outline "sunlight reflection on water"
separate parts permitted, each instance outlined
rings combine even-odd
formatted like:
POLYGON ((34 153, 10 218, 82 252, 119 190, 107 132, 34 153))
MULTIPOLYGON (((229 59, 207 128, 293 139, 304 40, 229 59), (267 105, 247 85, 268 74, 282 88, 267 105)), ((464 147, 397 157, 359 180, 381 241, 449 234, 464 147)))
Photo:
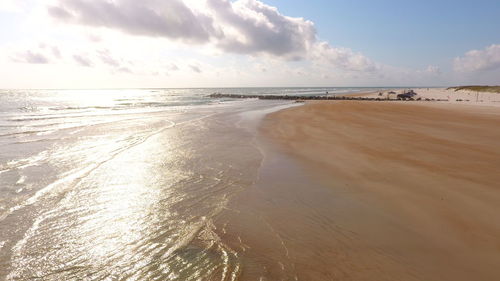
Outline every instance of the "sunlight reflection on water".
POLYGON ((225 226, 215 226, 213 220, 227 205, 231 197, 254 183, 262 156, 253 142, 254 133, 237 126, 241 113, 249 110, 273 107, 272 103, 255 101, 223 102, 207 100, 204 96, 210 89, 196 90, 171 90, 157 91, 141 90, 101 92, 97 91, 70 91, 12 92, 0 96, 4 111, 0 113, 0 127, 7 128, 0 137, 2 146, 0 161, 0 280, 115 280, 235 280, 241 272, 241 262, 238 251, 227 246, 219 236, 225 226))
POLYGON ((86 279, 97 280, 127 276, 131 279, 165 279, 192 280, 212 278, 223 280, 233 280, 239 272, 238 254, 221 242, 215 233, 211 218, 223 209, 229 197, 243 187, 249 185, 253 176, 249 173, 247 181, 242 175, 250 162, 257 169, 259 153, 245 153, 245 146, 249 151, 254 149, 245 137, 234 137, 243 133, 236 130, 228 134, 230 120, 208 121, 193 118, 194 121, 168 130, 159 130, 156 134, 137 139, 129 138, 125 149, 122 142, 115 142, 115 149, 110 141, 94 146, 86 142, 81 142, 81 147, 66 152, 70 155, 75 151, 85 152, 89 147, 98 148, 91 154, 94 158, 79 163, 100 163, 88 171, 58 185, 47 201, 34 201, 45 204, 35 222, 13 249, 12 269, 7 279, 11 280, 41 278, 50 280, 65 279, 86 279), (98 151, 116 151, 110 158, 102 157, 98 151), (207 143, 203 140, 209 133, 214 142, 207 143), (234 150, 230 155, 226 151, 234 150))

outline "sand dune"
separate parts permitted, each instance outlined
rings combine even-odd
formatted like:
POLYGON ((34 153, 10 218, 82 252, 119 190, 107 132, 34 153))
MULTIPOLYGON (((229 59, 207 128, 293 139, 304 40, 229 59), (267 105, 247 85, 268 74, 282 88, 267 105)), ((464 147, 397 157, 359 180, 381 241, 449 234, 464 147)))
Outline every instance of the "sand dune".
POLYGON ((500 140, 500 111, 495 107, 456 105, 441 103, 387 103, 335 101, 310 103, 304 106, 285 110, 270 115, 264 122, 262 131, 287 152, 303 162, 311 173, 337 191, 348 192, 353 199, 361 202, 374 213, 364 212, 363 217, 354 215, 349 228, 367 243, 375 246, 416 273, 399 280, 412 280, 417 276, 426 280, 500 280, 500 140))

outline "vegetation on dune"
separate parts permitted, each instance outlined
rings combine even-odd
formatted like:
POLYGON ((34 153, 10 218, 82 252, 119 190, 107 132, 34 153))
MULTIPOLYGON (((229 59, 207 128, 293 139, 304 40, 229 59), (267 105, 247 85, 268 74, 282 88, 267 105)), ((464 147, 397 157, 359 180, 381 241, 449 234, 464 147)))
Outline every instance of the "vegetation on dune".
POLYGON ((485 92, 500 93, 500 86, 484 86, 475 85, 471 86, 467 86, 451 87, 447 89, 454 89, 455 91, 464 90, 469 90, 479 92, 485 92))

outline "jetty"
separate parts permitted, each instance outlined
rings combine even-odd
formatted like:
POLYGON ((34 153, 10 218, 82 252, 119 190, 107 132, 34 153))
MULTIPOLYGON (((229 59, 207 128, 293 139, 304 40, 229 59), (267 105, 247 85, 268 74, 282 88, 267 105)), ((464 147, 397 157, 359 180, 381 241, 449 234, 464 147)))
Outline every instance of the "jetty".
POLYGON ((418 99, 403 97, 398 97, 395 99, 390 99, 379 97, 370 97, 338 95, 339 96, 331 95, 306 95, 308 96, 300 95, 252 95, 232 94, 214 93, 208 96, 211 98, 218 98, 241 99, 249 99, 272 100, 289 100, 298 101, 321 100, 344 100, 367 101, 402 101, 400 100, 409 101, 448 101, 443 99, 424 99, 416 98, 418 99))

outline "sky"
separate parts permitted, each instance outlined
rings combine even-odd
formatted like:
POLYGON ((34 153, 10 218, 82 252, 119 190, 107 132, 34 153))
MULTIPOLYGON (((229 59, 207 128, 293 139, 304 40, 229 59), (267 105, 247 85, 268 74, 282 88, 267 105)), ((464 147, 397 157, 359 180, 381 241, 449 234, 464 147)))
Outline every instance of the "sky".
POLYGON ((0 88, 138 88, 217 87, 384 86, 443 86, 481 84, 500 85, 500 1, 469 1, 433 0, 408 1, 382 0, 365 1, 357 0, 319 0, 313 1, 291 0, 90 0, 0 0, 0 88))

